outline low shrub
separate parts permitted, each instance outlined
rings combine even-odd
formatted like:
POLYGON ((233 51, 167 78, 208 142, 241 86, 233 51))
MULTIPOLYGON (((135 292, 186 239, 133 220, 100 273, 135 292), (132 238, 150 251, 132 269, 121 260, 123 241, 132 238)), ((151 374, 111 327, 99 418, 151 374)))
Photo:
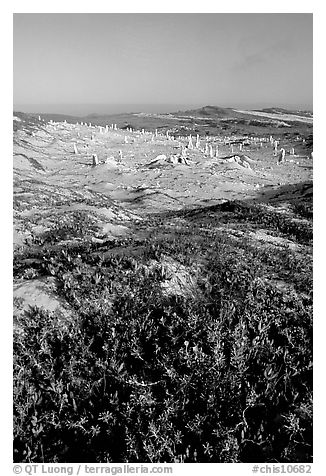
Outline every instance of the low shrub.
MULTIPOLYGON (((71 305, 71 319, 34 307, 16 319, 19 329, 14 338, 14 461, 19 462, 249 462, 255 461, 310 462, 312 457, 312 282, 307 277, 311 268, 310 255, 297 256, 285 249, 272 253, 254 248, 249 241, 234 240, 221 231, 202 229, 200 221, 190 230, 186 225, 171 233, 171 227, 162 220, 159 226, 154 223, 148 238, 123 240, 99 245, 85 242, 69 247, 46 242, 41 249, 31 247, 28 256, 16 256, 15 275, 22 276, 27 268, 56 278, 60 295, 71 305), (153 260, 159 262, 166 255, 190 268, 195 256, 202 266, 197 280, 198 292, 196 296, 168 295, 163 292, 162 283, 170 278, 149 265, 153 260), (273 273, 293 284, 292 290, 280 291, 270 280, 273 273)), ((283 221, 271 221, 263 214, 256 219, 274 226, 285 226, 283 221)), ((249 208, 247 217, 254 219, 249 208)))

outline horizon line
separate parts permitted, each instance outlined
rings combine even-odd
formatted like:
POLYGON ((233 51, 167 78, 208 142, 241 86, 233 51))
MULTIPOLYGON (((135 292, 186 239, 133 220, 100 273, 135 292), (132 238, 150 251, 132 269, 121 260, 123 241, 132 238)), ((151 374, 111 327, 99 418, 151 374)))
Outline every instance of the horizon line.
MULTIPOLYGON (((91 108, 96 110, 94 110, 83 114, 93 114, 100 113, 95 109, 114 108, 125 109, 122 113, 149 112, 155 112, 153 111, 142 111, 141 108, 175 108, 169 112, 176 112, 176 108, 185 107, 188 109, 192 107, 198 108, 211 107, 230 109, 245 108, 245 110, 267 108, 280 108, 284 109, 295 108, 296 110, 313 112, 313 105, 299 104, 282 104, 264 103, 251 104, 243 104, 239 103, 236 105, 222 105, 207 103, 206 104, 200 103, 45 103, 41 104, 37 103, 13 103, 13 110, 19 112, 19 108, 36 109, 33 111, 20 111, 22 112, 39 113, 42 108, 44 113, 75 115, 81 114, 78 110, 78 114, 73 112, 67 113, 63 111, 56 112, 50 111, 45 111, 44 108, 60 108, 61 106, 65 109, 70 108, 91 108), (133 108, 137 106, 137 110, 129 110, 133 108)), ((156 111, 159 113, 163 111, 156 111)))

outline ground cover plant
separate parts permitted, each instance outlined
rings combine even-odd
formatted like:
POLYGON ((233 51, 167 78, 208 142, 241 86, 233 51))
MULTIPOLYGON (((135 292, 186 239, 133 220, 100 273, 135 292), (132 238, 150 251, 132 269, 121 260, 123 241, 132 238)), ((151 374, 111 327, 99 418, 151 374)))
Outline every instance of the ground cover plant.
POLYGON ((19 462, 285 462, 308 462, 312 460, 312 311, 311 208, 309 202, 293 208, 293 217, 282 215, 278 210, 237 201, 218 206, 151 216, 136 226, 130 237, 93 241, 89 238, 94 230, 93 222, 82 216, 68 223, 58 220, 53 229, 29 241, 28 245, 16 251, 14 259, 14 276, 23 280, 50 277, 56 279, 58 295, 69 304, 71 316, 53 313, 34 307, 16 317, 14 340, 14 461, 19 462), (290 241, 293 246, 258 245, 242 230, 264 229, 269 235, 290 241), (177 293, 172 283, 178 273, 171 263, 189 276, 193 291, 188 294, 182 281, 177 293))

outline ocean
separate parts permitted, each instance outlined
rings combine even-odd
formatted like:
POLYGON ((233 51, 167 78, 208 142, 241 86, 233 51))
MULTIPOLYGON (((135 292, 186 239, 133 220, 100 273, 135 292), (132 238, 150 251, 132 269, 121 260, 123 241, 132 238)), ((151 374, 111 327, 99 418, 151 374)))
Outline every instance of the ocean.
POLYGON ((18 111, 28 113, 52 113, 82 116, 94 113, 104 115, 138 112, 159 113, 164 113, 180 111, 197 108, 203 106, 196 104, 14 104, 14 111, 18 111))

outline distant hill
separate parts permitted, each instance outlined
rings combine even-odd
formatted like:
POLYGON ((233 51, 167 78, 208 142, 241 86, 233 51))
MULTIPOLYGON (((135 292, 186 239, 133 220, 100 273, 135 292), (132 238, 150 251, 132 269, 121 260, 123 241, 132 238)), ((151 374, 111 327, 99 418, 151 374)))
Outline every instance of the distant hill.
MULTIPOLYGON (((230 108, 207 105, 196 109, 180 110, 175 112, 158 114, 150 113, 144 114, 148 117, 159 117, 163 118, 174 117, 184 117, 188 116, 192 117, 210 119, 251 119, 258 113, 263 116, 264 114, 291 115, 312 118, 313 116, 312 111, 300 111, 288 110, 284 108, 275 107, 249 110, 239 110, 235 108, 230 108)), ((94 112, 90 114, 81 116, 55 113, 40 113, 41 117, 46 121, 51 119, 58 122, 63 121, 72 122, 85 121, 94 123, 113 122, 124 122, 129 121, 130 117, 135 116, 136 113, 102 114, 94 112)), ((38 118, 39 113, 30 113, 14 112, 18 117, 23 116, 32 118, 38 118)))
MULTIPOLYGON (((233 109, 229 108, 225 108, 216 106, 206 106, 197 109, 187 110, 182 113, 193 116, 206 117, 210 117, 212 116, 220 118, 233 117, 234 117, 234 113, 233 109)), ((180 110, 179 113, 181 112, 180 110)))
POLYGON ((208 106, 210 105, 199 108, 183 111, 179 111, 173 114, 178 115, 182 114, 189 115, 195 117, 200 117, 220 119, 233 118, 244 118, 245 115, 252 116, 252 112, 257 112, 263 114, 263 113, 272 114, 280 114, 293 115, 307 117, 314 117, 311 111, 290 110, 283 108, 275 107, 258 109, 246 110, 241 111, 236 108, 227 108, 216 106, 208 106))

